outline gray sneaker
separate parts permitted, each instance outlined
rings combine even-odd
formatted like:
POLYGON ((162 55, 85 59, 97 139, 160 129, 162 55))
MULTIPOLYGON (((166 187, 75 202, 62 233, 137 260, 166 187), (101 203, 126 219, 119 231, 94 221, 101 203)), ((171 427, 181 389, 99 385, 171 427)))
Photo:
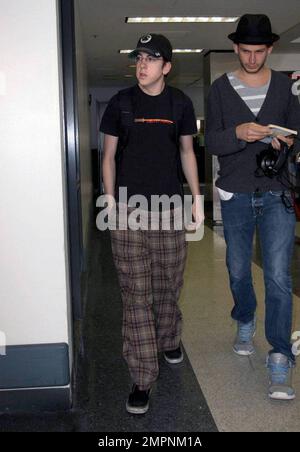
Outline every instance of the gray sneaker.
POLYGON ((256 319, 254 318, 253 320, 247 323, 237 321, 237 333, 235 341, 233 348, 234 352, 242 356, 248 356, 254 353, 253 337, 254 337, 256 329, 256 319))
POLYGON ((291 362, 288 357, 280 353, 272 353, 267 356, 267 366, 269 370, 269 392, 268 394, 270 398, 280 400, 291 400, 295 398, 295 392, 291 384, 291 376, 293 364, 291 362))

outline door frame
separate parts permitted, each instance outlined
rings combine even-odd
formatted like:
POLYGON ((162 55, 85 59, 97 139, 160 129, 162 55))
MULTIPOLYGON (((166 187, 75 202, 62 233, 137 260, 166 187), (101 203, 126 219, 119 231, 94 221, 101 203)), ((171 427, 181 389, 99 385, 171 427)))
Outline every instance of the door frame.
POLYGON ((60 18, 60 37, 62 65, 63 101, 63 119, 66 171, 67 205, 67 223, 70 277, 70 285, 72 305, 73 320, 82 319, 83 313, 81 287, 81 277, 83 269, 83 248, 82 225, 81 191, 80 176, 79 130, 78 123, 76 59, 75 24, 74 0, 58 0, 58 7, 60 18))

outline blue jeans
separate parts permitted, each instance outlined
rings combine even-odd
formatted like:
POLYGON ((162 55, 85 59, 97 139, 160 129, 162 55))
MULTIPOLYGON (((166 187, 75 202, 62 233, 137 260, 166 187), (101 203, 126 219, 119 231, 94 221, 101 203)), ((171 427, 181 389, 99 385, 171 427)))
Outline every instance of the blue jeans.
POLYGON ((227 246, 226 261, 229 273, 231 290, 233 295, 235 305, 231 314, 233 319, 246 323, 253 319, 257 304, 252 282, 251 268, 253 241, 255 230, 257 226, 261 246, 265 288, 265 332, 267 340, 273 348, 271 352, 284 354, 294 361, 294 356, 291 350, 292 304, 292 283, 290 268, 293 251, 296 219, 294 209, 290 207, 291 197, 289 192, 285 192, 284 200, 282 200, 282 192, 272 192, 256 193, 235 193, 230 200, 221 202, 225 238, 227 246))

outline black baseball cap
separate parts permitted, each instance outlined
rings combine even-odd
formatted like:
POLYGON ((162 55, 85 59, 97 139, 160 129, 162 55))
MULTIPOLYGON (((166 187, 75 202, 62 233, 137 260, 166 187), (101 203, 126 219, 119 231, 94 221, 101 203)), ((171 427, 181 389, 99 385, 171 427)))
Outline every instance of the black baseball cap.
POLYGON ((160 34, 155 34, 151 33, 151 34, 144 35, 139 39, 135 50, 132 51, 129 55, 130 58, 136 57, 139 52, 144 52, 149 54, 157 58, 162 57, 167 62, 172 60, 172 46, 169 40, 164 36, 160 34))

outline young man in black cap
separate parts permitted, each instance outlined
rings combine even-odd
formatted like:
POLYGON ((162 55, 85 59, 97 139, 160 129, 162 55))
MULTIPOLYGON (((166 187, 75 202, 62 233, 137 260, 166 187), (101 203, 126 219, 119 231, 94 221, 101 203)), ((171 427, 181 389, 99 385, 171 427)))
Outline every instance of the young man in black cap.
POLYGON ((216 183, 220 195, 225 238, 227 246, 226 262, 229 271, 230 283, 235 305, 232 311, 232 318, 236 320, 238 328, 234 349, 237 354, 245 356, 254 353, 253 338, 255 331, 255 321, 256 299, 252 283, 251 268, 252 249, 254 233, 257 226, 260 239, 266 292, 265 301, 266 308, 265 327, 266 337, 272 348, 267 358, 270 379, 269 396, 274 399, 293 399, 295 394, 290 382, 291 369, 295 361, 291 346, 292 306, 292 291, 290 265, 294 245, 295 216, 290 192, 283 177, 275 176, 258 168, 262 151, 271 146, 269 150, 280 149, 279 139, 289 146, 293 146, 294 138, 280 136, 276 139, 272 137, 272 131, 268 125, 273 124, 300 131, 300 107, 298 99, 292 92, 292 84, 287 76, 269 69, 265 64, 268 56, 272 52, 273 44, 280 37, 272 32, 270 20, 267 16, 247 14, 241 17, 236 32, 228 36, 234 43, 234 50, 239 59, 240 67, 234 72, 222 76, 212 84, 208 101, 206 128, 206 146, 209 152, 218 156, 220 167, 219 177, 216 183))
MULTIPOLYGON (((121 201, 118 197, 119 188, 126 187, 128 197, 142 195, 151 204, 152 195, 182 196, 182 190, 178 169, 179 160, 195 201, 192 208, 196 226, 200 225, 203 219, 199 196, 200 195, 196 161, 193 150, 192 137, 197 131, 193 107, 189 98, 180 91, 165 85, 165 78, 171 69, 172 49, 170 42, 163 35, 149 34, 140 38, 135 49, 130 56, 136 60, 136 75, 138 84, 128 90, 123 90, 111 99, 103 118, 100 129, 104 134, 103 178, 105 190, 113 205, 115 198, 120 209, 121 201), (119 141, 121 145, 121 153, 117 170, 115 158, 119 141)), ((163 229, 161 217, 166 211, 156 211, 158 222, 154 231, 149 228, 135 230, 120 228, 111 232, 112 250, 121 289, 123 305, 123 354, 128 366, 134 384, 126 405, 127 411, 134 414, 143 414, 148 410, 150 390, 158 375, 158 352, 162 351, 167 362, 173 364, 181 362, 183 358, 180 342, 181 332, 181 313, 177 304, 182 283, 186 254, 185 231, 173 228, 163 229)), ((172 218, 176 209, 169 209, 172 218)))

